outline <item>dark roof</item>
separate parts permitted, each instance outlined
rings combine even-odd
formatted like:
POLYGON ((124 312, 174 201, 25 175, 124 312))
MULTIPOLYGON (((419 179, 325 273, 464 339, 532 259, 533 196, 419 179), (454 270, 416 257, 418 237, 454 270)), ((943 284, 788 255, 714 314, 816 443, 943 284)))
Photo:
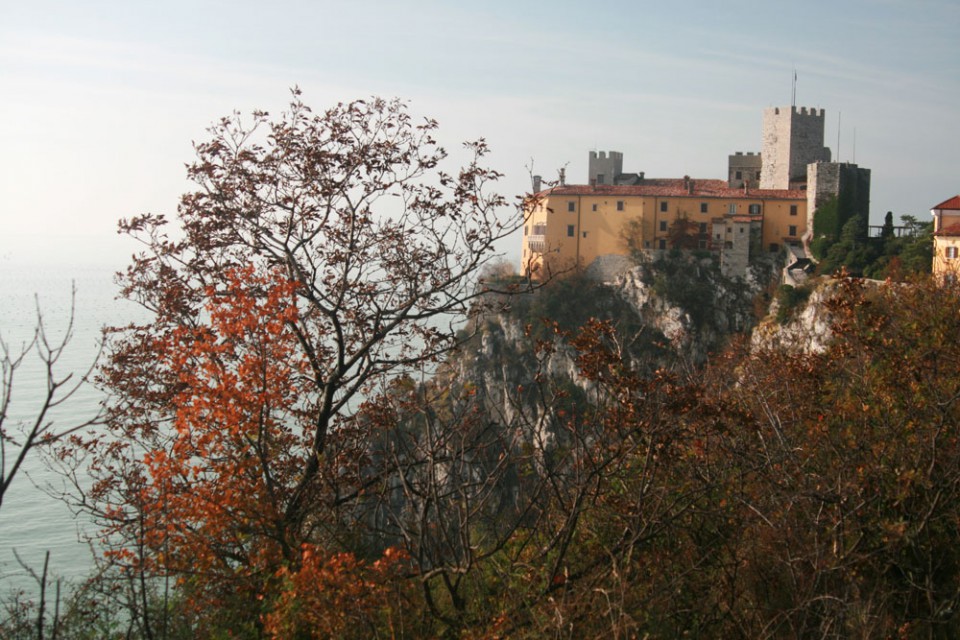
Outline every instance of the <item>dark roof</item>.
POLYGON ((542 192, 542 196, 636 196, 710 198, 797 199, 806 199, 806 191, 799 189, 766 189, 750 188, 746 191, 742 188, 730 188, 726 180, 708 179, 691 179, 692 189, 686 179, 649 179, 645 178, 641 184, 633 185, 558 185, 542 192))

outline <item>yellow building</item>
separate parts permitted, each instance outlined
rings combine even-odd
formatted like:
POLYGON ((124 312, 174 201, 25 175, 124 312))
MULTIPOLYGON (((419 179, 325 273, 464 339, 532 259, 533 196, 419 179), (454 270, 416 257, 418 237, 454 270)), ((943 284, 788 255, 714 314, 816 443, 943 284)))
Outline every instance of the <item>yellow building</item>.
POLYGON ((955 281, 960 270, 960 194, 935 206, 931 209, 934 219, 934 238, 932 271, 934 275, 955 281))
POLYGON ((794 257, 807 257, 803 245, 811 239, 818 208, 830 205, 829 215, 818 219, 817 232, 823 237, 838 236, 844 222, 855 217, 862 218, 864 235, 869 217, 870 170, 852 164, 830 162, 831 152, 824 144, 824 110, 793 106, 764 109, 760 153, 738 152, 728 156, 727 180, 650 179, 641 173, 624 173, 622 152, 590 151, 586 185, 565 185, 561 174, 560 185, 541 192, 538 177, 534 176, 534 192, 525 209, 521 272, 530 275, 577 266, 587 267, 599 258, 627 255, 632 248, 656 252, 678 244, 719 253, 721 271, 728 276, 744 276, 751 259, 761 252, 777 252, 789 244, 794 257))
POLYGON ((724 180, 668 179, 646 179, 641 175, 630 185, 559 185, 541 192, 530 199, 526 209, 522 255, 522 272, 531 275, 578 266, 587 267, 600 256, 629 254, 628 235, 634 247, 653 251, 671 249, 677 238, 675 222, 686 219, 684 226, 699 248, 716 251, 745 251, 748 243, 757 250, 777 252, 786 244, 799 245, 807 227, 807 196, 803 189, 778 189, 732 188, 724 180), (750 228, 759 228, 759 236, 750 233, 750 228))

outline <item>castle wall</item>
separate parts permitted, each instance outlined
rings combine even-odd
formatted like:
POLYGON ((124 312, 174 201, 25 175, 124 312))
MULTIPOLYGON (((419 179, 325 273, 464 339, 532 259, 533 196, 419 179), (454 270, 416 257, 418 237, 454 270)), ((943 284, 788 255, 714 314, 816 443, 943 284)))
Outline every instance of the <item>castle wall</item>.
POLYGON ((805 204, 803 200, 768 200, 764 202, 762 211, 763 216, 762 242, 764 251, 775 251, 787 244, 799 244, 803 235, 806 231, 808 218, 805 204))
POLYGON ((807 208, 808 216, 807 224, 808 228, 813 229, 813 220, 817 209, 822 207, 839 194, 840 180, 840 174, 838 169, 825 163, 813 163, 808 168, 807 208))

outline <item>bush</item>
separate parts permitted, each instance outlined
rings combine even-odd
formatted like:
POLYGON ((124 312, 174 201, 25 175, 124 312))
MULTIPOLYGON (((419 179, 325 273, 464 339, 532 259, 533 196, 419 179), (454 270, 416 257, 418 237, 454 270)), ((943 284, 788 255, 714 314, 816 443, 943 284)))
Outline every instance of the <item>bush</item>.
POLYGON ((795 287, 790 285, 781 285, 777 292, 777 300, 778 306, 776 316, 777 323, 784 324, 790 321, 794 316, 799 308, 805 305, 811 294, 811 289, 806 286, 795 287))

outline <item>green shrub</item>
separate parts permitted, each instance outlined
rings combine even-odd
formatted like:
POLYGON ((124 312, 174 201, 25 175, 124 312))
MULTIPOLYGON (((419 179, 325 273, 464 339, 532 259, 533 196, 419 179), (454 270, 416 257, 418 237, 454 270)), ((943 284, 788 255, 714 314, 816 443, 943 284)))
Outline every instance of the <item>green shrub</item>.
POLYGON ((798 309, 804 306, 809 298, 811 293, 811 288, 804 286, 796 287, 789 285, 781 285, 777 292, 777 297, 778 307, 776 317, 778 323, 784 324, 790 321, 795 315, 798 309))

